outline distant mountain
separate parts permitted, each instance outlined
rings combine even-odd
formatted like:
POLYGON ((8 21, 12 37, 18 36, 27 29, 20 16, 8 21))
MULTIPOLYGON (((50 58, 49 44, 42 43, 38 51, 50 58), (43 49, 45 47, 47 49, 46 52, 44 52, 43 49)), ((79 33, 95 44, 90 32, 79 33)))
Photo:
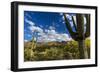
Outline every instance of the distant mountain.
MULTIPOLYGON (((64 41, 60 42, 55 41, 51 42, 38 42, 36 43, 37 47, 49 47, 53 46, 54 47, 60 46, 64 46, 70 41, 64 41)), ((26 48, 30 48, 32 44, 31 40, 30 42, 24 42, 24 47, 26 48)))

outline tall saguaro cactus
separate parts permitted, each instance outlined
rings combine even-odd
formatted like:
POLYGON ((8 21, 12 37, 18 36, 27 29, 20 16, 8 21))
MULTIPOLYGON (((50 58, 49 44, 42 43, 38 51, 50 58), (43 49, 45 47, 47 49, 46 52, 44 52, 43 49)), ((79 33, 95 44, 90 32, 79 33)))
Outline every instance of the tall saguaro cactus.
POLYGON ((86 50, 85 45, 85 39, 90 36, 90 14, 76 14, 76 25, 74 19, 74 18, 75 17, 71 16, 72 17, 73 25, 75 29, 75 31, 73 31, 73 28, 72 28, 70 23, 67 18, 65 13, 63 14, 64 16, 66 27, 68 30, 71 36, 74 40, 78 42, 79 47, 78 50, 79 48, 80 59, 84 59, 88 58, 87 48, 86 50), (85 27, 84 22, 85 24, 84 17, 86 18, 86 29, 83 27, 85 27))

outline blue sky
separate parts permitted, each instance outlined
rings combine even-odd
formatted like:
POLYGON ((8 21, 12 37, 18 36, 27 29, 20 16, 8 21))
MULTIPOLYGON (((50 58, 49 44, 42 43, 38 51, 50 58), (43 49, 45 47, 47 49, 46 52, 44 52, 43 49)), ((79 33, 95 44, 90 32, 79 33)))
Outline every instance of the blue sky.
MULTIPOLYGON (((71 40, 71 38, 67 29, 65 25, 64 20, 63 13, 48 12, 43 12, 29 11, 24 11, 24 41, 29 41, 34 37, 35 40, 37 40, 37 42, 43 42, 58 41, 67 41, 71 40)), ((73 23, 72 23, 70 15, 65 15, 69 17, 68 18, 70 22, 72 27, 73 27, 73 23)), ((74 28, 73 29, 74 31, 74 28)))

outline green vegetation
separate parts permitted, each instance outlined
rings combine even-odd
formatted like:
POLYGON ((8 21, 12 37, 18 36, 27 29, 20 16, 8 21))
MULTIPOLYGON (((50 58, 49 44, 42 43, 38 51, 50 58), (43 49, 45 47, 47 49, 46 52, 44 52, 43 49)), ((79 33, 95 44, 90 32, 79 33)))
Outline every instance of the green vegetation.
MULTIPOLYGON (((65 60, 72 59, 80 59, 79 49, 78 48, 78 42, 73 40, 72 41, 64 42, 55 42, 41 43, 37 43, 32 41, 28 42, 25 42, 24 45, 24 61, 41 61, 56 60, 62 60, 67 59, 65 60)), ((89 38, 85 40, 85 43, 86 47, 84 48, 86 48, 88 52, 88 56, 89 56, 88 58, 90 58, 90 43, 90 39, 89 38)))

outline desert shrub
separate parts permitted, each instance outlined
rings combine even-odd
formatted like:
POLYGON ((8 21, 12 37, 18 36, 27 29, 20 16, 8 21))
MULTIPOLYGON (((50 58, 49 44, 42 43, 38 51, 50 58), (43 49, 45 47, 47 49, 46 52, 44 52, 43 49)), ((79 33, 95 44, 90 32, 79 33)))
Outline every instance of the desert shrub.
POLYGON ((69 57, 76 59, 79 58, 78 43, 75 41, 69 41, 64 48, 64 55, 67 57, 69 54, 69 57), (71 55, 72 55, 72 56, 71 57, 71 55))
POLYGON ((71 52, 71 53, 79 51, 78 50, 78 43, 75 41, 71 41, 67 43, 65 47, 64 46, 65 51, 67 51, 71 52))
POLYGON ((64 52, 63 55, 63 59, 73 59, 72 53, 68 52, 64 52))
POLYGON ((62 51, 63 53, 63 51, 59 49, 55 48, 51 47, 53 48, 47 49, 45 51, 45 56, 47 60, 53 60, 62 59, 63 55, 62 51))
POLYGON ((32 60, 33 54, 33 50, 31 49, 25 48, 24 51, 24 61, 27 61, 32 60))
POLYGON ((38 61, 42 61, 45 60, 44 52, 35 51, 34 54, 34 60, 38 61))

